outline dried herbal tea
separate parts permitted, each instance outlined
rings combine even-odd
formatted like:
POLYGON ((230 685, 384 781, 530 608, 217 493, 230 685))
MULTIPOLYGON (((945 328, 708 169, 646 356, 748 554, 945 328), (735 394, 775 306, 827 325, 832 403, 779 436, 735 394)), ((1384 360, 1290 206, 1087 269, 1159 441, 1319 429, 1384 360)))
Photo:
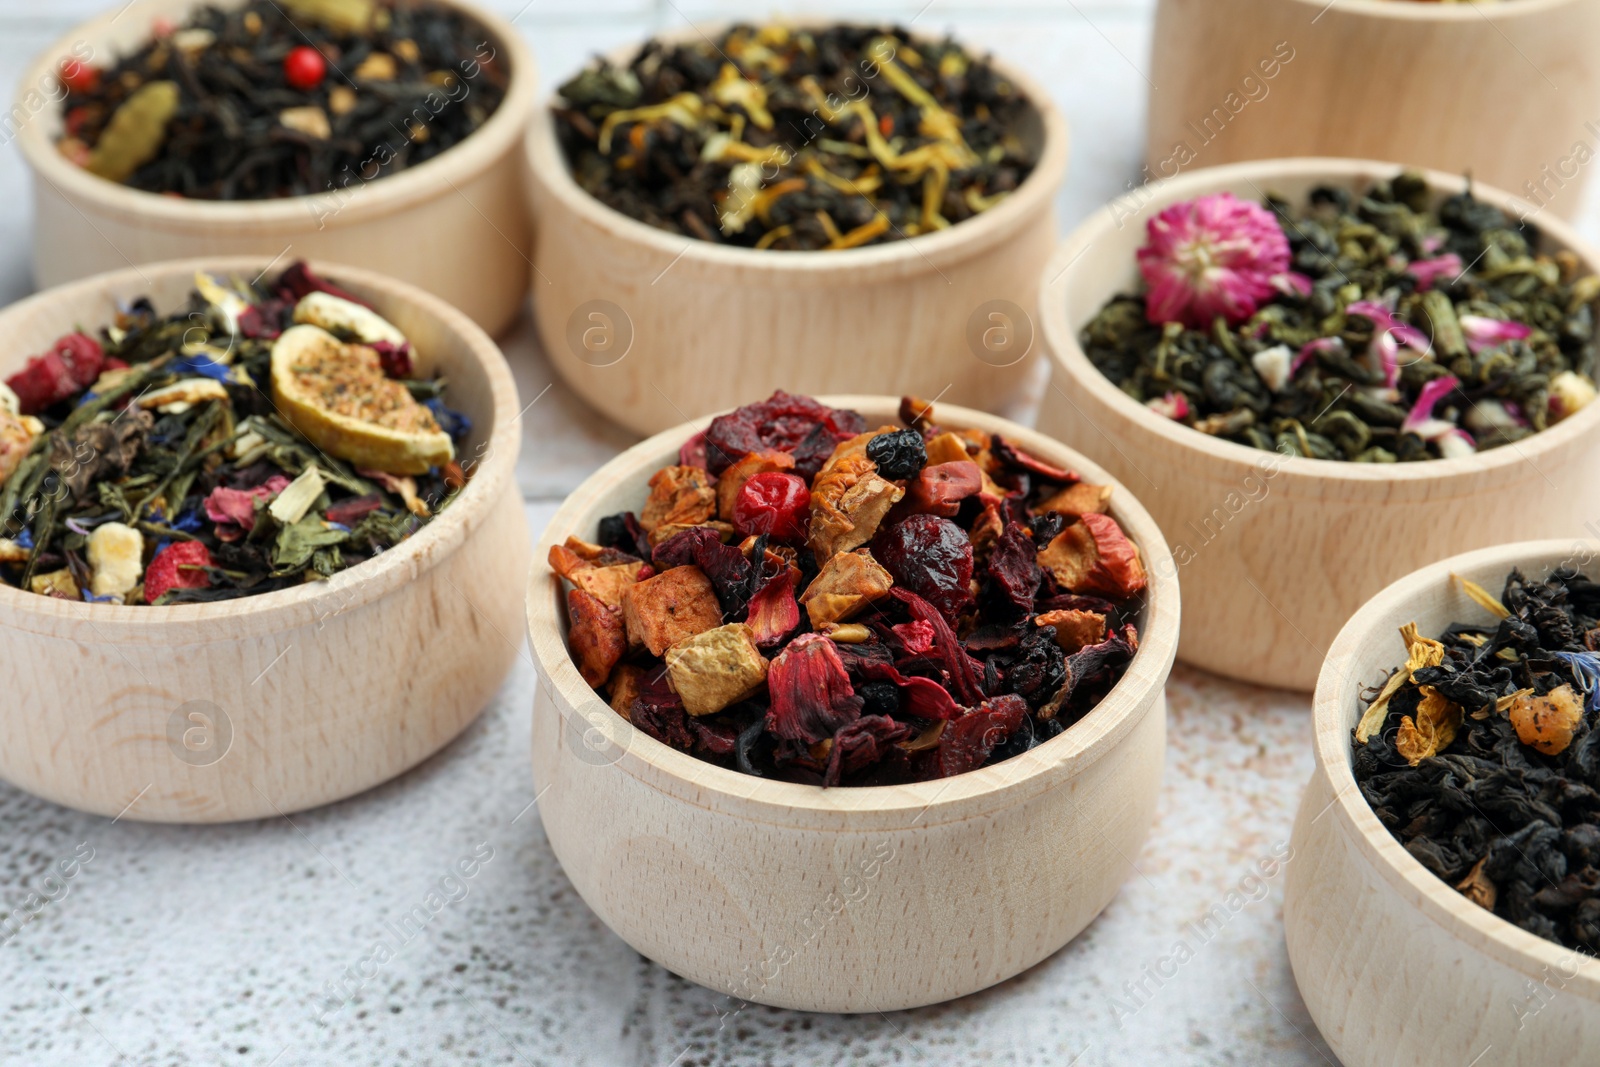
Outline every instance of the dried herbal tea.
POLYGON ((1422 636, 1412 623, 1400 629, 1408 660, 1369 701, 1353 735, 1353 770, 1359 788, 1381 821, 1413 857, 1472 901, 1529 932, 1590 954, 1600 954, 1600 673, 1600 585, 1565 567, 1536 582, 1513 570, 1499 599, 1473 583, 1463 582, 1469 595, 1497 619, 1493 622, 1453 624, 1435 640, 1422 636))
POLYGON ((1458 457, 1516 441, 1570 416, 1593 400, 1596 346, 1593 306, 1600 284, 1572 252, 1541 253, 1538 229, 1474 198, 1469 187, 1434 208, 1423 176, 1404 172, 1357 197, 1341 187, 1319 187, 1298 208, 1270 196, 1263 206, 1220 193, 1172 205, 1148 221, 1148 242, 1137 254, 1145 291, 1113 298, 1080 333, 1090 361, 1129 395, 1166 417, 1216 437, 1293 456, 1360 462, 1396 462, 1458 457))
POLYGON ((1038 160, 1018 134, 1028 103, 1014 84, 952 41, 915 41, 901 28, 837 25, 823 29, 738 25, 717 37, 671 45, 652 38, 625 68, 601 59, 562 86, 555 114, 558 135, 577 183, 607 206, 660 229, 711 242, 775 250, 847 249, 928 234, 972 217, 1002 201, 1026 179, 1038 160))
POLYGON ((928 403, 906 397, 899 425, 869 429, 862 415, 782 392, 716 419, 682 448, 677 463, 653 474, 643 509, 602 519, 592 544, 573 537, 550 551, 551 567, 568 582, 569 646, 583 676, 636 728, 673 747, 747 774, 826 786, 888 784, 953 776, 1017 754, 1050 739, 1088 713, 1119 679, 1136 651, 1146 576, 1138 550, 1107 511, 1112 490, 1040 461, 998 435, 940 426, 928 403))
POLYGON ((296 263, 265 284, 198 274, 188 306, 164 316, 143 297, 122 310, 98 338, 69 332, 0 387, 0 583, 66 599, 134 605, 223 600, 300 585, 361 563, 405 539, 450 504, 469 479, 454 450, 470 430, 469 419, 445 406, 446 381, 414 378, 412 346, 403 334, 368 305, 296 263))
POLYGON ((509 77, 485 31, 461 13, 439 5, 405 0, 250 0, 238 9, 200 8, 180 27, 158 18, 150 43, 104 70, 74 63, 65 74, 64 133, 58 148, 69 160, 102 177, 146 191, 209 200, 258 200, 342 190, 415 166, 449 149, 483 125, 503 100, 509 77))

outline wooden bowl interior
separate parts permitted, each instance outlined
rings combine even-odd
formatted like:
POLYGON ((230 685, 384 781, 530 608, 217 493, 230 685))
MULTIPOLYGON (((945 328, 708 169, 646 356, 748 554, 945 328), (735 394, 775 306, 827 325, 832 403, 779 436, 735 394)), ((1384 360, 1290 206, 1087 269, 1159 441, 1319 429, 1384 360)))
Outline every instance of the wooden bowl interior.
MULTIPOLYGON (((1069 238, 1046 268, 1041 313, 1047 345, 1070 388, 1085 389, 1172 445, 1234 464, 1241 472, 1262 461, 1264 453, 1244 445, 1208 436, 1155 414, 1125 394, 1090 362, 1079 342, 1080 331, 1112 297, 1141 291, 1136 253, 1146 242, 1146 221, 1174 203, 1224 190, 1253 203, 1272 193, 1299 207, 1313 188, 1327 184, 1360 191, 1396 175, 1401 165, 1376 161, 1321 158, 1247 162, 1203 169, 1125 195, 1090 217, 1069 238)), ((1378 493, 1401 481, 1420 487, 1445 475, 1496 466, 1515 469, 1544 450, 1590 430, 1600 419, 1600 404, 1594 404, 1556 426, 1509 446, 1462 458, 1405 464, 1363 464, 1290 457, 1279 468, 1288 473, 1349 482, 1367 482, 1378 493)), ((1574 251, 1587 271, 1600 272, 1600 259, 1583 239, 1556 218, 1538 217, 1541 252, 1574 251)), ((1534 212, 1532 206, 1498 190, 1475 183, 1474 194, 1515 217, 1534 212)), ((1463 189, 1464 179, 1434 171, 1422 171, 1432 189, 1434 206, 1463 189)), ((1386 7, 1438 7, 1442 5, 1372 0, 1386 7)))
POLYGON ((1356 785, 1352 769, 1352 733, 1367 703, 1363 697, 1406 661, 1406 652, 1398 631, 1406 622, 1415 622, 1423 636, 1433 637, 1453 622, 1494 621, 1491 615, 1465 595, 1452 573, 1474 581, 1498 597, 1509 571, 1516 566, 1530 579, 1542 579, 1559 566, 1572 566, 1592 576, 1600 572, 1600 542, 1554 540, 1502 546, 1461 555, 1424 569, 1398 581, 1373 598, 1351 619, 1331 648, 1320 675, 1314 700, 1314 744, 1318 770, 1332 783, 1335 809, 1371 865, 1410 903, 1459 938, 1538 978, 1559 968, 1564 979, 1576 965, 1579 974, 1565 983, 1562 991, 1600 1000, 1600 962, 1527 932, 1473 904, 1411 856, 1378 819, 1356 785))
MULTIPOLYGON (((1135 498, 1119 484, 1110 511, 1139 547, 1151 580, 1140 624, 1141 645, 1122 679, 1093 711, 1054 739, 1010 760, 950 779, 897 786, 823 788, 757 779, 696 759, 635 731, 620 766, 661 788, 693 798, 694 802, 742 811, 788 824, 797 815, 835 813, 842 828, 863 829, 863 816, 882 816, 884 826, 903 825, 907 817, 919 818, 922 825, 958 817, 968 809, 997 804, 1003 791, 1011 803, 1058 783, 1101 756, 1134 725, 1134 714, 1152 687, 1163 686, 1175 653, 1179 610, 1176 569, 1159 530, 1135 498)), ((569 498, 536 548, 528 595, 531 642, 541 670, 583 716, 615 714, 579 676, 566 643, 567 620, 563 587, 545 561, 550 547, 572 535, 591 540, 601 516, 642 507, 650 474, 675 460, 679 446, 705 424, 697 422, 658 434, 615 459, 569 498)), ((1052 462, 1071 466, 1090 482, 1112 482, 1101 469, 1057 443, 995 417, 941 403, 936 414, 942 424, 999 431, 1021 447, 1052 462)), ((887 397, 838 396, 818 398, 831 405, 858 410, 871 426, 897 424, 898 401, 887 397)))

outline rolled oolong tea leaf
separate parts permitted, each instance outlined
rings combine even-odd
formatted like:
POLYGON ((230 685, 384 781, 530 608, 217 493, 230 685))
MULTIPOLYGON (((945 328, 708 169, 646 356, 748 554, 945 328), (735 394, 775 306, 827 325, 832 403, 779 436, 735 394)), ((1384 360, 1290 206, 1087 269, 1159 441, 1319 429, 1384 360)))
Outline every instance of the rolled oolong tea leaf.
POLYGON ((1260 205, 1219 193, 1172 205, 1148 220, 1148 243, 1137 253, 1144 291, 1115 297, 1083 328, 1080 340, 1092 364, 1125 392, 1157 413, 1212 436, 1293 456, 1361 462, 1411 461, 1464 456, 1524 438, 1578 412, 1595 398, 1595 303, 1600 283, 1571 252, 1542 253, 1538 230, 1463 191, 1437 204, 1422 175, 1402 173, 1357 195, 1338 187, 1317 187, 1300 206, 1270 196, 1260 205))
POLYGON ((631 724, 664 744, 748 774, 826 786, 892 784, 959 774, 1028 751, 1088 715, 1122 675, 1135 652, 1147 578, 1135 546, 1108 513, 1111 487, 1090 485, 993 434, 939 426, 931 404, 906 398, 902 426, 868 427, 863 415, 781 392, 718 418, 681 448, 676 464, 655 472, 640 510, 602 518, 593 544, 574 536, 550 551, 549 563, 568 588, 569 644, 582 676, 631 724), (932 490, 914 488, 942 469, 967 468, 932 490))
POLYGON ((485 30, 455 9, 425 0, 249 0, 236 8, 199 6, 180 27, 156 22, 149 43, 102 69, 79 63, 66 83, 61 153, 96 175, 149 192, 212 200, 250 200, 356 191, 367 182, 418 165, 448 150, 486 123, 503 101, 510 76, 485 30))
POLYGON ((435 420, 434 411, 462 437, 470 422, 445 407, 446 381, 386 378, 383 365, 411 372, 411 346, 402 333, 374 311, 296 262, 273 279, 255 283, 200 274, 188 305, 164 315, 141 297, 95 336, 67 334, 0 386, 0 582, 45 595, 103 603, 166 604, 228 599, 313 582, 363 562, 407 538, 452 502, 470 476, 453 458, 455 441, 435 420), (346 385, 333 396, 296 395, 296 417, 340 432, 308 437, 274 400, 274 370, 293 366, 308 348, 316 350, 318 380, 346 385), (310 336, 315 345, 286 344, 310 336))
POLYGON ((990 209, 1018 188, 1038 162, 1017 131, 1029 104, 1015 85, 953 41, 915 41, 901 28, 842 25, 811 29, 774 25, 737 25, 712 40, 697 37, 674 45, 652 38, 626 67, 600 60, 563 85, 554 111, 558 136, 577 184, 609 207, 658 228, 706 241, 773 250, 839 250, 895 241, 941 230, 990 209))
POLYGON ((1531 933, 1591 955, 1600 954, 1600 653, 1600 585, 1569 568, 1557 569, 1541 582, 1512 570, 1500 596, 1456 578, 1485 612, 1484 620, 1452 624, 1433 640, 1409 624, 1400 631, 1408 660, 1365 698, 1364 712, 1352 735, 1354 780, 1381 822, 1414 858, 1473 902, 1531 933))

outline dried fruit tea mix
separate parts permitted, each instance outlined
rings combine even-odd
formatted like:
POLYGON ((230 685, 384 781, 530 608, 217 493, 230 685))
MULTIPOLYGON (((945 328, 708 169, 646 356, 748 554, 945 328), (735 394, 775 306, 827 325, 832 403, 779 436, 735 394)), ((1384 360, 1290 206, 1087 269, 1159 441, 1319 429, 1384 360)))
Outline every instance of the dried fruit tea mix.
POLYGON ((273 591, 328 577, 400 543, 451 503, 469 479, 454 452, 471 428, 467 417, 444 406, 446 379, 414 377, 413 348, 403 333, 364 302, 296 263, 267 283, 199 274, 187 307, 164 316, 144 297, 123 308, 97 339, 79 331, 65 335, 0 387, 0 583, 70 600, 133 605, 214 601, 273 591))
POLYGON ((657 228, 710 242, 774 250, 836 250, 890 242, 944 229, 998 205, 1026 179, 1038 160, 1018 132, 1029 102, 1005 76, 952 41, 916 41, 902 28, 843 25, 812 29, 775 25, 738 25, 715 37, 668 43, 652 38, 626 67, 599 60, 562 86, 555 114, 558 135, 577 184, 606 205, 657 228))
POLYGON ((751 775, 830 786, 886 784, 948 777, 1018 754, 1050 739, 1088 713, 1119 679, 1137 649, 1146 575, 1138 550, 1107 511, 1112 491, 1039 460, 998 434, 940 426, 929 403, 905 398, 901 425, 869 429, 862 415, 782 392, 716 419, 682 448, 677 463, 653 474, 644 508, 603 518, 593 544, 574 537, 550 551, 550 566, 569 583, 570 648, 583 676, 632 726, 673 747, 751 775))
POLYGON ((1452 624, 1435 640, 1420 635, 1414 623, 1401 628, 1408 659, 1369 700, 1353 736, 1353 770, 1361 792, 1384 825, 1412 856, 1475 903, 1531 933, 1589 954, 1600 954, 1600 617, 1600 584, 1564 567, 1538 582, 1512 570, 1500 598, 1459 577, 1469 595, 1496 618, 1493 622, 1452 624))
POLYGON ((457 144, 487 122, 504 97, 510 76, 485 30, 461 13, 442 5, 404 0, 251 0, 238 8, 199 7, 181 26, 157 18, 150 43, 103 70, 72 59, 64 67, 64 133, 57 147, 68 159, 101 177, 145 191, 209 200, 258 200, 342 190, 421 164, 457 144))
POLYGON ((1092 364, 1129 395, 1164 416, 1214 437, 1294 456, 1357 462, 1395 462, 1460 457, 1518 440, 1567 418, 1594 400, 1596 343, 1593 306, 1600 284, 1572 252, 1540 253, 1538 229, 1474 198, 1469 187, 1434 206, 1424 177, 1408 171, 1357 196, 1340 187, 1317 187, 1298 208, 1269 195, 1263 206, 1222 192, 1171 205, 1148 221, 1148 243, 1137 252, 1143 292, 1114 297, 1081 332, 1081 342, 1092 364))

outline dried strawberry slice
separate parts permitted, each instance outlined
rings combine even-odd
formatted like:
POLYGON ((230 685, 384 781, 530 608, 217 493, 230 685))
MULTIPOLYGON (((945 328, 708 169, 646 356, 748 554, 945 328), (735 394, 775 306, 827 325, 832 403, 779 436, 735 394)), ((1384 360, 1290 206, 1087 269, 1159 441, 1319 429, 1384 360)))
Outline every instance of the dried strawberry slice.
POLYGON ((197 541, 173 542, 155 555, 147 569, 144 580, 144 590, 147 603, 153 604, 170 589, 189 589, 208 588, 211 583, 210 575, 204 568, 212 566, 211 554, 203 543, 197 541))
POLYGON ((22 370, 6 379, 6 384, 17 394, 21 414, 36 414, 71 397, 93 383, 104 369, 106 362, 103 350, 97 341, 83 333, 72 333, 59 338, 48 352, 29 359, 22 370))
POLYGON ((833 735, 840 727, 858 718, 864 701, 855 692, 836 647, 830 639, 817 634, 804 634, 784 648, 771 662, 767 680, 772 702, 766 718, 768 731, 780 739, 814 744, 833 735))

